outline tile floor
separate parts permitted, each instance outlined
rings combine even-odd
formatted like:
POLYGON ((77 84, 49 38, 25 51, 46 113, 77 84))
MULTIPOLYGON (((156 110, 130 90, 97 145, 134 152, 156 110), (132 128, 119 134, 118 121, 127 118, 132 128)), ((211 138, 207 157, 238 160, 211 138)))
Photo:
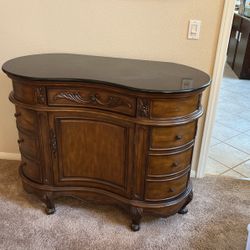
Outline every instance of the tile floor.
POLYGON ((216 118, 211 141, 210 146, 209 156, 206 168, 206 174, 221 175, 236 178, 250 178, 250 80, 239 80, 230 67, 226 65, 218 103, 216 118))

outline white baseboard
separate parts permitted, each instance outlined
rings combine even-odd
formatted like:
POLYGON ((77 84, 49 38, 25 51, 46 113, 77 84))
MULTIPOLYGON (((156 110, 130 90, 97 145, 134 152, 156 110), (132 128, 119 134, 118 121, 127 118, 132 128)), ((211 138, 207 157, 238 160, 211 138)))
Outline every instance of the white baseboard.
POLYGON ((193 178, 196 178, 196 171, 195 170, 191 170, 191 175, 189 175, 193 178))
POLYGON ((21 155, 18 153, 14 154, 16 153, 14 153, 0 152, 0 159, 11 160, 21 160, 21 155))

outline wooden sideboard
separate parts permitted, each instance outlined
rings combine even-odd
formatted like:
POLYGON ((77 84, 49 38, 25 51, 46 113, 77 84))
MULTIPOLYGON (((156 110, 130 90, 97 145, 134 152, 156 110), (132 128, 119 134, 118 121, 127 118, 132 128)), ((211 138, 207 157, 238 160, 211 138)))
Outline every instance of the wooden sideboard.
POLYGON ((227 62, 231 67, 237 76, 241 79, 250 79, 250 18, 245 17, 236 13, 235 12, 232 27, 229 44, 227 56, 227 62))
POLYGON ((210 77, 203 72, 187 66, 172 63, 67 54, 42 54, 15 58, 5 63, 2 69, 12 79, 13 89, 9 98, 15 104, 16 110, 15 116, 19 135, 18 141, 22 159, 20 167, 20 174, 25 190, 38 196, 46 205, 46 211, 49 215, 55 212, 54 199, 61 196, 70 196, 98 203, 116 204, 127 210, 132 216, 132 230, 139 231, 141 215, 149 213, 164 217, 178 213, 187 213, 186 205, 192 200, 192 188, 190 180, 191 162, 197 127, 197 120, 202 114, 201 100, 202 92, 210 83, 210 77))

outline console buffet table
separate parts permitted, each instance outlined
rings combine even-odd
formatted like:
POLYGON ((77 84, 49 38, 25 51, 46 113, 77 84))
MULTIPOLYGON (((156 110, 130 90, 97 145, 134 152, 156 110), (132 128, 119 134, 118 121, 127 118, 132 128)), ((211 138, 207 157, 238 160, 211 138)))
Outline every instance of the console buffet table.
POLYGON ((186 205, 192 200, 192 187, 190 181, 191 162, 198 118, 202 115, 201 98, 202 92, 210 83, 210 77, 202 71, 186 66, 172 63, 68 54, 41 54, 21 57, 10 60, 3 65, 2 70, 13 80, 13 90, 9 97, 17 109, 15 115, 19 137, 18 142, 22 158, 20 168, 20 174, 25 190, 38 196, 46 205, 46 211, 49 215, 55 212, 54 199, 61 196, 70 196, 95 202, 119 205, 130 213, 132 218, 132 230, 139 231, 141 216, 148 213, 164 217, 178 213, 187 213, 186 205))

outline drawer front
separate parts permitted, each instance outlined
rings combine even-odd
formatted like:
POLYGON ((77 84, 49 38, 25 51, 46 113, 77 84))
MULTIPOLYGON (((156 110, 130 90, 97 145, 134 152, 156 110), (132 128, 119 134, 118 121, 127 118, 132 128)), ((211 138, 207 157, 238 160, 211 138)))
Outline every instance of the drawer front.
POLYGON ((106 110, 110 110, 129 115, 135 116, 136 106, 136 99, 133 97, 116 93, 112 91, 105 91, 97 89, 84 87, 84 89, 74 89, 74 90, 66 88, 48 88, 48 104, 52 106, 74 106, 93 107, 102 109, 106 110))
POLYGON ((40 168, 38 164, 34 162, 22 155, 22 160, 21 167, 24 175, 28 178, 39 183, 42 183, 42 177, 40 168))
POLYGON ((15 115, 17 124, 18 127, 28 131, 33 132, 36 130, 38 125, 37 120, 36 112, 26 109, 24 109, 18 106, 16 106, 16 111, 15 115))
POLYGON ((24 154, 34 159, 39 159, 38 152, 38 143, 37 138, 34 137, 21 132, 20 130, 19 133, 19 138, 18 140, 20 151, 24 154))
POLYGON ((196 95, 189 97, 185 98, 173 99, 158 99, 152 100, 151 105, 151 118, 156 119, 160 119, 178 117, 185 116, 192 113, 198 109, 199 105, 200 95, 196 95))
POLYGON ((170 155, 150 155, 149 157, 148 172, 148 177, 157 177, 157 176, 161 177, 177 173, 185 169, 191 164, 192 156, 192 152, 193 148, 181 153, 170 155))
POLYGON ((146 183, 145 200, 150 201, 158 201, 173 198, 185 191, 187 185, 188 179, 188 174, 185 175, 177 179, 171 180, 170 181, 164 180, 165 181, 159 180, 155 181, 149 180, 146 183))
POLYGON ((170 149, 179 147, 186 144, 191 141, 195 138, 196 130, 196 121, 194 122, 183 125, 174 126, 166 127, 153 127, 151 131, 151 149, 170 149))

